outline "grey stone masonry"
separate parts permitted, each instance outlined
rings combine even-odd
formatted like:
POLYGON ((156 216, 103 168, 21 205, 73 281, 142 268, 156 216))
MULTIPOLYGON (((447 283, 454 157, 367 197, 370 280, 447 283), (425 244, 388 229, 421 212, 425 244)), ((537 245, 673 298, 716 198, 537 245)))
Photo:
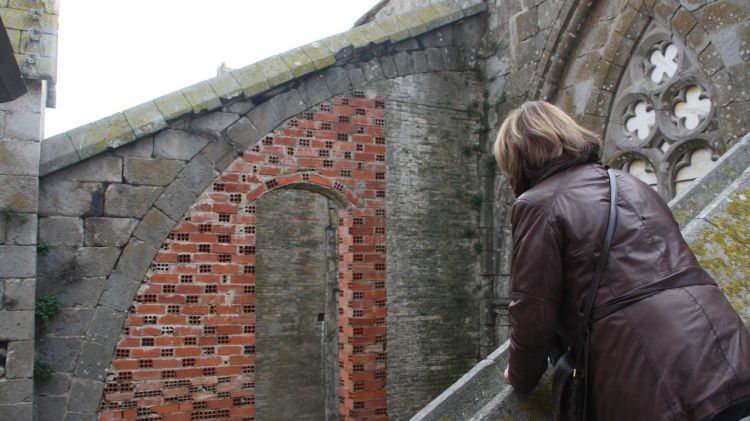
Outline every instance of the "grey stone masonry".
MULTIPOLYGON (((44 105, 46 101, 45 83, 38 80, 26 79, 28 93, 15 100, 0 104, 0 116, 3 121, 0 137, 0 236, 0 281, 2 293, 0 311, 0 341, 7 345, 6 364, 0 375, 0 419, 31 421, 33 402, 33 379, 35 316, 34 312, 37 270, 38 180, 40 146, 44 105)), ((3 6, 0 11, 8 11, 3 6)))
MULTIPOLYGON (((362 52, 370 48, 395 44, 483 12, 488 8, 482 0, 437 0, 394 16, 387 16, 355 27, 346 32, 270 57, 259 62, 193 85, 87 125, 47 139, 43 144, 40 168, 41 175, 45 175, 108 150, 122 147, 140 138, 154 134, 161 138, 155 146, 156 157, 175 158, 161 155, 159 143, 175 142, 170 133, 169 124, 184 117, 222 109, 223 104, 255 98, 295 79, 299 80, 336 65, 344 65, 354 52, 362 52), (166 132, 156 134, 166 128, 166 132)), ((320 94, 304 90, 298 95, 279 96, 275 101, 280 117, 288 116, 314 105, 320 94), (304 102, 298 102, 300 96, 304 102)), ((384 69, 376 60, 363 70, 356 69, 353 74, 362 74, 369 81, 395 75, 395 66, 391 60, 386 60, 384 69)), ((275 125, 266 127, 251 118, 252 122, 262 135, 270 131, 275 125)), ((333 95, 349 88, 342 79, 343 85, 329 86, 333 95)), ((198 142, 184 142, 184 147, 191 148, 198 142)), ((434 61, 432 69, 437 70, 438 61, 434 61)), ((183 156, 175 159, 190 159, 183 156)), ((185 155, 191 150, 184 150, 185 155)), ((275 119, 277 125, 281 120, 275 119)))

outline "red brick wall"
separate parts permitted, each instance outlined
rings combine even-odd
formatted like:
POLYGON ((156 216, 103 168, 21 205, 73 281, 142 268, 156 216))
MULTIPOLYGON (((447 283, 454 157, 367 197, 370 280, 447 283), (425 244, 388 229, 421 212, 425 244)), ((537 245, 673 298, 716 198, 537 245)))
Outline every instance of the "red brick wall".
POLYGON ((100 420, 135 419, 189 420, 193 419, 254 420, 255 356, 255 200, 265 192, 291 184, 310 185, 351 205, 339 213, 340 298, 339 317, 340 412, 343 420, 386 420, 385 367, 385 173, 384 102, 381 98, 369 99, 356 90, 350 97, 335 97, 289 120, 231 164, 199 198, 162 246, 130 311, 128 321, 116 351, 101 404, 100 420))

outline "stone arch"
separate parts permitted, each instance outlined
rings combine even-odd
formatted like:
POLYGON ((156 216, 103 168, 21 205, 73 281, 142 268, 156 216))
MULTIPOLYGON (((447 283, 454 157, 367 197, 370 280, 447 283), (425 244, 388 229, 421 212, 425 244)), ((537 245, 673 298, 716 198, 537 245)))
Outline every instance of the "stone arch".
MULTIPOLYGON (((196 376, 217 376, 239 392, 225 409, 194 409, 204 416, 219 416, 226 413, 249 414, 254 411, 253 387, 243 392, 245 386, 254 383, 254 324, 249 321, 254 308, 254 202, 266 192, 281 188, 303 188, 322 193, 345 206, 340 213, 339 236, 347 251, 340 266, 340 298, 345 317, 340 328, 340 344, 345 345, 341 353, 353 355, 340 368, 342 379, 357 371, 357 376, 375 382, 384 380, 384 362, 376 356, 383 354, 385 339, 385 258, 384 241, 385 151, 383 100, 366 98, 364 92, 354 91, 351 97, 336 97, 292 118, 245 151, 219 174, 206 182, 208 188, 196 198, 186 215, 180 218, 158 250, 131 241, 122 255, 129 253, 129 246, 146 249, 139 263, 155 255, 144 284, 129 280, 131 286, 138 285, 138 298, 130 309, 124 335, 120 340, 104 390, 103 413, 135 410, 142 414, 177 410, 170 399, 162 395, 158 405, 132 399, 132 395, 157 399, 150 388, 157 384, 159 389, 180 388, 196 376), (200 348, 197 336, 219 341, 200 348), (174 347, 191 354, 178 360, 174 347), (209 354, 194 355, 197 348, 209 354), (205 330, 196 335, 196 325, 205 330), (204 363, 214 367, 194 368, 204 363), (223 355, 220 363, 214 354, 223 355)), ((366 403, 369 412, 382 414, 385 410, 385 389, 364 391, 368 397, 356 399, 356 394, 342 394, 343 401, 351 400, 341 411, 360 410, 366 403)), ((124 294, 120 303, 131 306, 124 294)), ((112 283, 120 274, 115 273, 109 278, 112 283)))
MULTIPOLYGON (((666 154, 671 146, 681 150, 680 143, 698 137, 708 137, 714 151, 724 151, 748 129, 738 116, 747 103, 744 97, 734 95, 725 88, 746 79, 747 72, 733 62, 731 47, 723 42, 719 21, 730 26, 729 31, 741 31, 741 22, 746 21, 750 12, 719 2, 702 9, 674 0, 659 1, 653 6, 645 6, 624 0, 599 2, 588 19, 574 50, 573 59, 568 63, 561 87, 556 93, 554 101, 576 115, 577 119, 607 139, 605 158, 610 163, 622 146, 611 140, 620 136, 622 129, 616 115, 624 106, 620 103, 624 95, 632 95, 648 91, 650 82, 634 77, 634 69, 644 63, 639 62, 658 40, 679 46, 661 54, 672 54, 679 49, 676 59, 679 66, 678 72, 670 82, 685 87, 668 88, 676 91, 668 98, 662 95, 652 104, 656 112, 656 126, 664 126, 672 120, 673 97, 680 94, 684 103, 689 93, 681 92, 691 85, 700 86, 710 98, 711 108, 694 133, 695 121, 690 124, 688 137, 683 133, 685 129, 666 130, 652 140, 656 143, 645 146, 628 146, 627 149, 647 147, 666 154)), ((660 192, 666 198, 672 198, 671 169, 677 162, 665 162, 662 166, 662 157, 657 158, 655 164, 659 176, 660 192)))

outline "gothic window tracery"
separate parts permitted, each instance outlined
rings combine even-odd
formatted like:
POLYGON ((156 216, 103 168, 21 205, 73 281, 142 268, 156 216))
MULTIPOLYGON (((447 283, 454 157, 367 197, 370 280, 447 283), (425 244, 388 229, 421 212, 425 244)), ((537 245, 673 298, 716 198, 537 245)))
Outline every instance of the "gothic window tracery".
POLYGON ((690 187, 694 181, 710 169, 715 161, 727 148, 719 133, 719 125, 712 97, 710 80, 701 70, 695 53, 686 48, 682 41, 654 21, 643 35, 624 71, 614 98, 607 129, 606 139, 608 162, 612 165, 627 171, 650 185, 668 200, 690 187))

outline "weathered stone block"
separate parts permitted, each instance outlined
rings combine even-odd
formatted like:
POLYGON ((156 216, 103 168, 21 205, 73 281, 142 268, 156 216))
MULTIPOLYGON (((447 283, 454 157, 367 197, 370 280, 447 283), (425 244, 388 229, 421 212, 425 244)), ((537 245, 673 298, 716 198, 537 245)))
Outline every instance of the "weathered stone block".
POLYGON ((136 138, 150 134, 162 129, 167 126, 165 118, 162 114, 155 102, 148 102, 126 110, 123 113, 128 121, 134 132, 136 138))
POLYGON ((319 42, 314 42, 300 47, 311 60, 316 69, 321 70, 334 64, 335 64, 335 60, 334 53, 326 48, 326 47, 319 42))
POLYGON ((190 123, 190 129, 197 132, 215 135, 222 132, 233 123, 239 119, 239 114, 215 111, 213 112, 193 119, 190 123))
POLYGON ((348 48, 352 46, 351 42, 342 34, 337 34, 326 38, 319 41, 318 42, 330 51, 335 55, 341 51, 348 48))
POLYGON ((411 60, 411 56, 405 51, 401 51, 396 54, 394 61, 396 69, 398 76, 403 76, 408 75, 414 73, 414 67, 411 60))
MULTIPOLYGON (((106 370, 110 362, 114 349, 114 345, 110 346, 89 342, 84 342, 81 348, 81 352, 78 358, 75 370, 75 375, 79 379, 73 378, 71 387, 74 388, 77 381, 81 381, 80 378, 94 380, 104 380, 106 377, 106 370)), ((121 325, 118 330, 122 328, 121 325)))
POLYGON ((357 89, 363 86, 366 82, 364 74, 361 68, 354 68, 347 71, 347 75, 351 84, 352 89, 357 89))
POLYGON ((391 79, 398 76, 398 73, 394 59, 392 56, 386 56, 380 58, 380 62, 382 71, 385 78, 391 79))
POLYGON ((87 414, 96 414, 99 404, 98 399, 92 397, 102 396, 104 385, 103 381, 95 381, 80 379, 74 379, 71 386, 70 397, 68 405, 68 411, 77 412, 87 414))
POLYGON ((7 245, 36 245, 37 237, 37 217, 31 214, 27 219, 19 218, 14 218, 6 219, 5 224, 5 232, 6 230, 5 241, 7 245))
POLYGON ((296 79, 316 70, 314 63, 300 47, 283 53, 279 57, 290 70, 296 79))
POLYGON ((62 133, 42 141, 40 153, 41 154, 39 168, 40 174, 44 175, 65 167, 79 161, 80 158, 67 133, 62 133))
POLYGON ((253 102, 249 99, 244 99, 246 100, 231 103, 227 105, 226 109, 230 112, 236 114, 240 116, 244 115, 251 110, 255 106, 253 102))
POLYGON ((117 266, 117 272, 136 280, 142 280, 146 273, 156 253, 156 248, 137 239, 132 239, 123 251, 117 266))
POLYGON ((37 356, 48 363, 52 367, 55 372, 71 372, 74 368, 79 354, 81 350, 81 340, 76 338, 56 338, 48 336, 43 336, 36 341, 36 348, 37 356))
POLYGON ((178 177, 182 184, 187 187, 197 195, 200 194, 217 175, 212 162, 208 160, 205 156, 199 155, 187 164, 178 177))
POLYGON ((121 218, 91 217, 85 219, 85 231, 83 232, 84 244, 88 247, 120 247, 125 245, 136 227, 138 223, 138 219, 121 218))
POLYGON ((192 108, 192 111, 197 114, 205 110, 210 110, 221 107, 221 102, 219 98, 206 80, 182 89, 183 94, 192 108))
POLYGON ((250 145, 258 141, 265 133, 262 132, 255 127, 250 119, 243 117, 233 124, 226 130, 226 134, 236 151, 240 153, 246 149, 250 145))
POLYGON ((274 96, 269 102, 279 120, 283 120, 287 118, 302 112, 309 107, 302 99, 296 89, 288 91, 274 96))
MULTIPOLYGON (((32 246, 0 246, 0 277, 28 278, 32 278, 36 276, 36 247, 32 246)), ((2 335, 3 330, 0 328, 0 335, 2 335)))
MULTIPOLYGON (((33 339, 34 329, 34 312, 30 310, 18 311, 9 311, 0 311, 0 340, 29 340, 33 339)), ((0 402, 7 402, 7 400, 0 399, 0 402)))
POLYGON ((6 138, 0 140, 0 173, 7 175, 23 175, 36 176, 39 170, 39 165, 40 145, 38 142, 26 141, 17 141, 6 138))
POLYGON ((65 282, 72 281, 77 275, 77 271, 75 255, 77 247, 50 246, 46 252, 38 254, 38 276, 40 280, 40 288, 41 286, 41 281, 48 280, 53 280, 56 282, 65 282))
POLYGON ((13 306, 6 305, 6 310, 11 310, 15 311, 20 310, 34 310, 35 306, 36 280, 32 278, 26 279, 11 279, 5 280, 4 287, 4 296, 6 300, 11 300, 14 302, 13 306))
POLYGON ((33 415, 33 411, 32 402, 26 403, 18 403, 10 405, 0 405, 0 419, 7 420, 31 420, 33 415))
POLYGON ((46 332, 56 336, 83 336, 87 329, 91 320, 94 310, 90 308, 62 308, 59 312, 51 321, 50 325, 46 328, 46 332))
POLYGON ((111 148, 117 148, 131 142, 136 139, 135 133, 123 113, 116 113, 95 122, 103 136, 107 145, 111 148))
POLYGON ((36 177, 28 176, 4 175, 0 175, 0 206, 9 208, 19 212, 36 213, 38 185, 36 177))
MULTIPOLYGON (((126 312, 114 310, 103 306, 98 306, 95 311, 86 336, 88 341, 101 345, 104 345, 111 349, 113 349, 121 333, 124 322, 127 315, 126 312)), ((102 362, 107 364, 107 361, 102 362)))
POLYGON ((443 62, 442 55, 440 49, 436 48, 429 48, 425 50, 427 57, 427 63, 429 71, 435 72, 443 70, 443 62))
POLYGON ((13 341, 8 344, 5 369, 6 368, 5 377, 10 379, 17 378, 29 378, 33 377, 34 353, 34 340, 28 340, 26 341, 13 341))
POLYGON ((32 112, 14 110, 5 112, 5 136, 16 140, 38 142, 42 140, 42 134, 41 115, 38 111, 32 112))
POLYGON ((460 68, 460 54, 458 49, 453 47, 441 48, 442 61, 443 67, 446 71, 458 71, 460 68))
POLYGON ((103 292, 99 303, 114 310, 122 312, 126 312, 134 300, 136 292, 141 284, 141 280, 134 280, 119 273, 113 273, 107 281, 106 286, 103 292))
POLYGON ((104 208, 104 195, 102 183, 92 183, 74 182, 56 179, 54 175, 40 179, 39 208, 40 215, 59 215, 84 216, 101 215, 104 208))
POLYGON ((226 102, 227 100, 231 100, 243 94, 242 89, 238 82, 232 77, 231 73, 222 73, 216 77, 208 80, 208 82, 215 93, 218 97, 226 102))
POLYGON ((407 25, 401 20, 394 16, 389 16, 378 19, 378 24, 385 34, 386 37, 394 44, 399 42, 409 37, 409 33, 407 25))
POLYGON ((122 181, 122 158, 108 154, 104 154, 78 163, 55 174, 55 178, 60 180, 90 182, 113 182, 118 183, 122 181))
POLYGON ((325 71, 324 76, 331 95, 337 95, 352 89, 346 70, 340 67, 333 67, 325 71))
POLYGON ((124 157, 152 157, 153 153, 153 137, 146 137, 130 143, 112 151, 113 155, 124 157))
POLYGON ((366 81, 370 82, 384 79, 384 75, 382 70, 380 64, 377 59, 373 59, 362 64, 363 73, 366 81))
POLYGON ((159 159, 137 158, 125 158, 124 167, 124 172, 125 182, 129 184, 143 185, 166 186, 171 182, 185 165, 184 161, 179 160, 159 159))
POLYGON ((56 296, 61 302, 64 307, 82 307, 87 308, 94 307, 97 303, 102 293, 106 279, 102 277, 86 278, 77 278, 68 280, 50 276, 46 276, 38 278, 38 294, 50 293, 56 296))
POLYGON ((170 129, 158 134, 155 138, 154 143, 154 155, 159 158, 174 159, 188 161, 201 151, 209 141, 209 139, 194 133, 184 131, 172 130, 170 129))
POLYGON ((427 57, 427 53, 423 51, 415 51, 411 53, 411 58, 414 68, 414 73, 425 73, 429 71, 429 69, 427 57))
MULTIPOLYGON (((38 400, 40 396, 53 396, 66 394, 70 388, 70 378, 68 374, 53 373, 51 378, 44 381, 38 382, 35 386, 35 391, 36 399, 38 400)), ((62 396, 66 402, 67 400, 67 396, 62 396)), ((40 418, 43 419, 50 419, 48 418, 40 418)))
POLYGON ((223 136, 220 141, 219 139, 208 144, 200 154, 204 156, 211 162, 217 171, 223 171, 233 160, 237 158, 238 153, 234 149, 223 136))
POLYGON ((108 147, 103 134, 98 126, 94 123, 90 123, 83 126, 78 127, 71 130, 67 133, 81 160, 94 156, 106 150, 108 147))
POLYGON ((261 71, 272 87, 280 85, 294 78, 293 74, 287 65, 283 62, 279 56, 273 56, 256 63, 257 68, 261 71))
POLYGON ((83 277, 99 277, 109 275, 120 254, 120 247, 84 247, 78 249, 76 253, 77 273, 83 277))
POLYGON ((247 115, 256 129, 264 135, 273 130, 283 119, 278 116, 275 112, 269 101, 267 101, 254 108, 247 115))
POLYGON ((0 402, 9 402, 14 403, 29 402, 32 400, 33 390, 33 384, 31 379, 6 379, 0 378, 0 402))
POLYGON ((192 107, 181 91, 176 91, 153 100, 156 106, 163 116, 166 121, 172 121, 192 111, 192 107))
POLYGON ((156 208, 152 208, 144 217, 138 226, 134 234, 135 237, 151 245, 156 248, 160 247, 162 243, 166 240, 167 236, 176 223, 175 221, 156 208))
POLYGON ((256 64, 253 64, 231 72, 231 74, 241 87, 245 96, 249 98, 261 93, 270 88, 270 82, 256 64))
MULTIPOLYGON (((34 402, 34 419, 41 420, 52 420, 59 419, 65 412, 65 407, 67 403, 67 396, 36 396, 34 402)), ((47 381, 43 382, 39 384, 47 383, 47 381)), ((37 384, 37 393, 39 388, 37 384)))
POLYGON ((155 206, 162 211, 172 219, 175 220, 179 220, 184 214, 192 203, 197 199, 197 195, 189 189, 178 179, 167 187, 164 192, 155 203, 155 206))
POLYGON ((307 107, 311 107, 333 96, 330 91, 326 83, 325 78, 322 74, 317 74, 308 78, 302 83, 298 89, 299 93, 307 107))
POLYGON ((139 218, 143 215, 159 196, 163 189, 161 187, 139 186, 133 186, 121 184, 110 184, 107 188, 104 195, 104 213, 109 216, 132 217, 139 218))
POLYGON ((357 26, 342 34, 349 40, 354 48, 361 48, 373 43, 380 43, 388 39, 388 34, 374 21, 373 21, 363 25, 357 26))

